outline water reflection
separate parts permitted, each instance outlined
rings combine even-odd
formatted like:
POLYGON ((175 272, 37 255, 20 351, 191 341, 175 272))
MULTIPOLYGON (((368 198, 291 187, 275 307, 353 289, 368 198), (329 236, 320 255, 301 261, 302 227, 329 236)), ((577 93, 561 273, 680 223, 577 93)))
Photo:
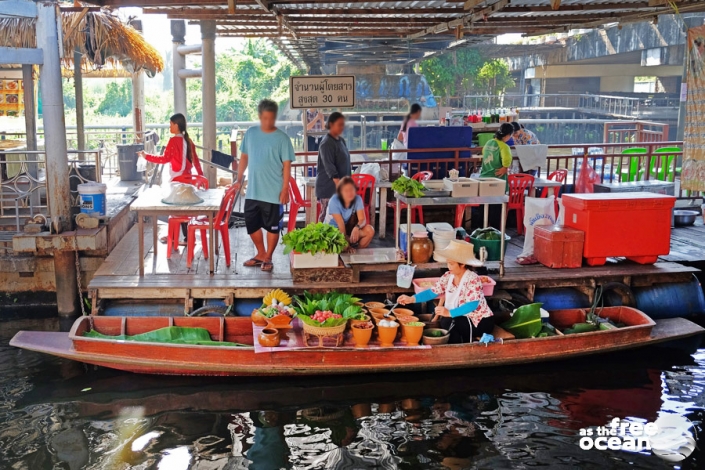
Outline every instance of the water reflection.
MULTIPOLYGON (((18 325, 3 324, 0 330, 0 468, 17 469, 229 469, 409 469, 522 468, 538 466, 557 468, 673 468, 648 452, 584 451, 577 446, 579 428, 606 424, 614 417, 652 421, 662 413, 672 412, 688 417, 701 432, 704 404, 705 349, 691 355, 652 350, 538 366, 422 374, 388 375, 283 380, 261 379, 218 379, 141 376, 111 371, 10 348, 6 345, 18 325)), ((702 455, 698 449, 681 467, 701 469, 702 455)), ((47 321, 19 327, 58 329, 56 322, 47 321)))

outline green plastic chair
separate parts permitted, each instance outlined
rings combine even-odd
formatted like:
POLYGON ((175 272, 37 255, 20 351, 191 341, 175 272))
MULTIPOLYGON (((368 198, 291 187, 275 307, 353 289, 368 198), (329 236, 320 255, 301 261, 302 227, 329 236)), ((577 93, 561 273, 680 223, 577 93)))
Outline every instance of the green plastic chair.
MULTIPOLYGON (((673 182, 675 178, 675 174, 673 172, 673 163, 676 157, 675 153, 679 153, 683 150, 678 147, 663 147, 665 148, 660 148, 654 151, 655 154, 668 154, 660 157, 660 167, 659 164, 659 156, 652 156, 650 160, 650 174, 655 179, 665 181, 673 182)), ((680 171, 680 168, 676 168, 676 173, 680 171)))
MULTIPOLYGON (((643 169, 640 168, 640 157, 630 157, 628 166, 623 164, 623 158, 620 158, 617 171, 621 178, 621 182, 630 182, 639 180, 643 174, 643 169)), ((622 150, 622 155, 632 155, 634 154, 643 155, 647 154, 647 149, 645 148, 634 147, 622 150)))
POLYGON ((478 135, 477 133, 478 141, 478 146, 480 147, 484 147, 487 142, 491 140, 494 136, 494 134, 492 133, 479 133, 478 135))

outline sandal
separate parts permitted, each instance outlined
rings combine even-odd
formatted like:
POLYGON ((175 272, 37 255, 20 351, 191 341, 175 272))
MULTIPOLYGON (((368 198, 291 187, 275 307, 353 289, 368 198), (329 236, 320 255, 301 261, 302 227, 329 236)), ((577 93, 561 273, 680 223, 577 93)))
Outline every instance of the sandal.
POLYGON ((253 257, 253 258, 250 259, 244 262, 243 265, 245 267, 257 267, 262 266, 264 262, 253 257))
POLYGON ((270 261, 263 261, 261 265, 261 270, 264 272, 270 272, 272 271, 274 266, 272 262, 270 261))

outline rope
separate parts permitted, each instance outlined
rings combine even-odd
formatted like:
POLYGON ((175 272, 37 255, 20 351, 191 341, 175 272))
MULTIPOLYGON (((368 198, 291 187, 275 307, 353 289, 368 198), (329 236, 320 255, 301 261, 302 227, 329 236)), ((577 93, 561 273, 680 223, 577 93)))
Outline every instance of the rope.
POLYGON ((85 310, 84 301, 82 293, 81 275, 80 266, 80 262, 78 249, 77 230, 75 230, 73 239, 74 243, 75 262, 76 272, 77 287, 79 300, 82 316, 86 316, 87 315, 85 310))

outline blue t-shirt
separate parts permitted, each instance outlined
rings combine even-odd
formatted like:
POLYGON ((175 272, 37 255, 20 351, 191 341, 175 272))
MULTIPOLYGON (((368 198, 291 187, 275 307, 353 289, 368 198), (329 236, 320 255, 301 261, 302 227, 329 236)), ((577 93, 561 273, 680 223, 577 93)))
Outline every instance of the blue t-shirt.
POLYGON ((346 224, 349 221, 353 214, 360 210, 364 210, 364 204, 362 199, 359 194, 349 208, 345 208, 342 203, 337 194, 329 200, 325 222, 337 227, 339 230, 343 231, 346 227, 339 227, 333 217, 334 214, 340 214, 346 224))
POLYGON ((246 193, 246 199, 256 200, 274 204, 280 204, 279 196, 283 188, 283 165, 285 161, 295 161, 294 149, 290 139, 287 134, 278 129, 268 133, 263 132, 259 126, 248 128, 243 138, 241 146, 241 152, 248 155, 248 183, 246 193))

